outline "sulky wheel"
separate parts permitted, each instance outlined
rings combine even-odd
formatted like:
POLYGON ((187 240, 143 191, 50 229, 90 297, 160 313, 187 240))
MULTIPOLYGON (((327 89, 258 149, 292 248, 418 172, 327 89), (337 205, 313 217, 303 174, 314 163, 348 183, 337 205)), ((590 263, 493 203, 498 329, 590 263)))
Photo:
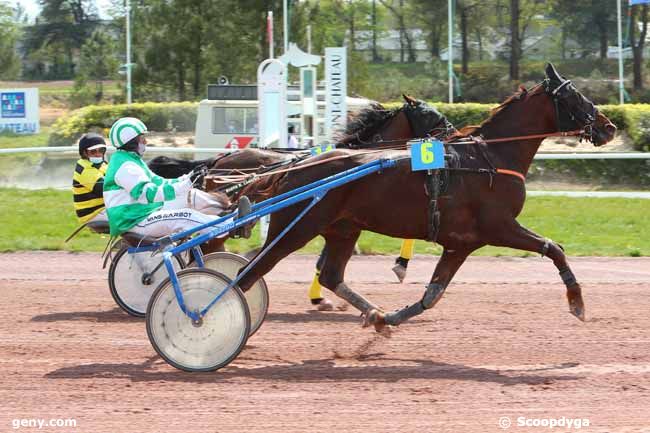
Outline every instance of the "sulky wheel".
MULTIPOLYGON (((240 352, 245 345, 250 331, 250 316, 244 295, 238 287, 231 288, 209 309, 205 316, 196 323, 182 311, 177 301, 172 283, 168 277, 154 292, 148 306, 146 318, 147 334, 156 352, 169 364, 179 369, 187 371, 214 371, 229 364, 240 352)), ((190 311, 200 311, 216 298, 231 280, 225 276, 213 270, 192 268, 178 272, 178 279, 186 307, 190 311)))
MULTIPOLYGON (((249 309, 251 318, 251 325, 250 336, 252 336, 261 326, 266 316, 269 304, 269 295, 267 286, 263 278, 260 278, 248 291, 244 292, 249 309)), ((203 257, 205 268, 214 270, 232 279, 236 277, 240 269, 247 265, 250 262, 245 258, 236 254, 227 252, 218 252, 209 254, 203 257)))
MULTIPOLYGON (((137 317, 144 317, 151 295, 161 282, 169 276, 165 265, 159 266, 163 260, 161 255, 152 256, 150 251, 132 254, 128 254, 128 247, 124 245, 116 254, 109 267, 108 281, 111 294, 118 306, 130 315, 137 317)), ((179 257, 173 257, 174 268, 178 271, 184 268, 185 264, 179 257)))

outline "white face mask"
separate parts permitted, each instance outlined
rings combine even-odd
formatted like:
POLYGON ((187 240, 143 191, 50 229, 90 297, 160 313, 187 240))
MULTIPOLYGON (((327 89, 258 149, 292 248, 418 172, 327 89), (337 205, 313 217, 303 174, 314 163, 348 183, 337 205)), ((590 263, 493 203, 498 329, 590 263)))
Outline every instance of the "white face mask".
POLYGON ((138 145, 136 151, 141 157, 144 153, 146 149, 146 144, 142 143, 138 143, 138 145))
POLYGON ((104 161, 103 157, 89 157, 90 162, 93 164, 99 164, 103 162, 105 162, 104 161))

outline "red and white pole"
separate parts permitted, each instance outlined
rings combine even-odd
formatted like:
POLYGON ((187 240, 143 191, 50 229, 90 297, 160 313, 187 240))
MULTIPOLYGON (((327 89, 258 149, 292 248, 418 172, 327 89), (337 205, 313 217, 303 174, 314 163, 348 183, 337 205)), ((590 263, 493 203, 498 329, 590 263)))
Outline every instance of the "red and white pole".
POLYGON ((274 53, 273 30, 273 13, 272 11, 268 11, 267 20, 267 38, 269 45, 269 58, 274 58, 274 53))

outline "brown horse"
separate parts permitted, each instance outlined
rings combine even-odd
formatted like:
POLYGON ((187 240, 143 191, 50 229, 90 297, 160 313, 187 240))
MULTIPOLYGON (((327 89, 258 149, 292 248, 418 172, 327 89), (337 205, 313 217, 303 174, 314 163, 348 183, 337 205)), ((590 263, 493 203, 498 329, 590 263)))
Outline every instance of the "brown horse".
MULTIPOLYGON (((325 237, 329 252, 320 275, 320 282, 363 313, 366 325, 373 324, 378 332, 386 325, 396 325, 436 305, 459 268, 473 251, 486 245, 502 246, 539 253, 553 260, 567 289, 570 312, 583 321, 585 312, 580 286, 570 268, 561 246, 520 225, 516 219, 523 207, 526 196, 524 178, 544 136, 560 131, 585 130, 585 137, 597 146, 605 144, 614 137, 616 127, 567 80, 561 77, 551 64, 546 67, 546 80, 529 91, 522 89, 496 109, 480 126, 465 130, 446 146, 447 151, 458 155, 459 163, 456 170, 449 169, 450 177, 446 191, 438 198, 440 215, 437 242, 445 248, 421 300, 399 311, 387 313, 348 287, 344 281, 344 271, 361 231, 368 230, 393 237, 423 239, 429 238, 431 221, 425 184, 426 172, 411 172, 408 152, 388 151, 381 154, 346 151, 333 152, 341 156, 349 153, 349 158, 334 160, 283 175, 249 186, 244 193, 251 196, 273 185, 275 193, 282 193, 380 157, 398 159, 397 166, 380 174, 374 174, 332 190, 283 238, 242 277, 238 285, 245 291, 254 282, 273 268, 276 263, 318 235, 325 237), (477 136, 485 141, 468 139, 477 136)), ((299 204, 272 214, 267 244, 307 205, 299 204)))
MULTIPOLYGON (((415 137, 436 136, 446 136, 456 131, 445 117, 434 108, 422 101, 404 95, 405 102, 401 107, 388 110, 379 104, 375 104, 354 116, 348 126, 336 136, 336 148, 369 149, 385 146, 404 146, 407 141, 415 137)), ((295 152, 258 149, 246 149, 229 154, 204 160, 188 161, 165 157, 154 158, 147 164, 154 173, 167 178, 175 178, 187 173, 201 165, 206 165, 216 177, 221 174, 230 174, 235 170, 241 170, 246 173, 260 173, 275 167, 281 168, 300 162, 311 155, 307 152, 295 152)), ((316 285, 310 292, 310 297, 313 304, 324 310, 332 309, 334 305, 320 294, 320 287, 316 285)), ((225 250, 225 242, 228 238, 214 238, 200 247, 204 254, 225 250)), ((206 183, 208 190, 220 189, 232 197, 240 188, 236 185, 217 185, 209 178, 206 183)), ((317 264, 317 275, 328 252, 325 247, 317 264)), ((328 158, 327 153, 322 158, 328 158)))

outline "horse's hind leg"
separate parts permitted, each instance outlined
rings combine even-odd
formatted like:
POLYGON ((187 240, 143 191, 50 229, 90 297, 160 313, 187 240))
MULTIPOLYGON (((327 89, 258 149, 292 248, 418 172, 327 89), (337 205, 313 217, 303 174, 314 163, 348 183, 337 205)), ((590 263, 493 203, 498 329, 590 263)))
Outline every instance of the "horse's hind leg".
POLYGON ((426 310, 434 307, 441 298, 448 285, 455 274, 471 252, 477 248, 468 248, 455 250, 445 249, 437 265, 433 275, 420 301, 397 311, 384 314, 378 314, 375 321, 375 327, 379 330, 385 325, 398 325, 411 318, 420 314, 426 310))
POLYGON ((585 320, 585 310, 584 303, 581 292, 581 287, 569 266, 567 260, 565 253, 560 245, 548 239, 542 237, 514 221, 511 226, 505 226, 496 239, 489 241, 491 245, 508 247, 528 251, 539 253, 550 258, 558 270, 567 290, 567 297, 570 308, 570 313, 583 321, 585 320))
POLYGON ((324 236, 326 240, 327 256, 320 274, 319 282, 324 286, 331 290, 339 297, 343 299, 362 313, 365 319, 365 325, 369 324, 368 320, 372 313, 381 310, 377 306, 357 292, 348 287, 344 280, 344 276, 345 268, 353 252, 357 240, 361 231, 350 223, 344 222, 339 222, 332 227, 324 236))

